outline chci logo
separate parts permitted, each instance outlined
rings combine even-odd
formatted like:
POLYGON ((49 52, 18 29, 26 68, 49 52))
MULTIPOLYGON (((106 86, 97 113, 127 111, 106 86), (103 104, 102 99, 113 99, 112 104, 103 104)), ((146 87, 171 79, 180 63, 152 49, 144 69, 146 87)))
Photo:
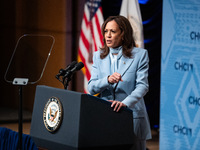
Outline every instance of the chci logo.
POLYGON ((44 124, 46 128, 49 132, 54 132, 60 127, 62 120, 62 115, 63 111, 62 109, 62 105, 59 99, 55 97, 51 97, 47 102, 44 108, 43 114, 43 118, 44 124))

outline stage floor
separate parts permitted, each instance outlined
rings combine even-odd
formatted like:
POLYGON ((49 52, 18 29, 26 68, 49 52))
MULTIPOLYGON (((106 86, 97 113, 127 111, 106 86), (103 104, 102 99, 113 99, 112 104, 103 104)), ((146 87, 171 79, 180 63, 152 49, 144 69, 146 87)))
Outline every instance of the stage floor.
MULTIPOLYGON (((152 139, 147 141, 147 146, 148 150, 159 150, 159 135, 158 131, 154 130, 152 130, 152 139)), ((10 129, 14 131, 18 131, 18 123, 2 123, 1 122, 0 127, 5 127, 10 129)), ((24 122, 23 125, 23 133, 26 134, 30 134, 30 130, 31 124, 30 122, 24 122)))

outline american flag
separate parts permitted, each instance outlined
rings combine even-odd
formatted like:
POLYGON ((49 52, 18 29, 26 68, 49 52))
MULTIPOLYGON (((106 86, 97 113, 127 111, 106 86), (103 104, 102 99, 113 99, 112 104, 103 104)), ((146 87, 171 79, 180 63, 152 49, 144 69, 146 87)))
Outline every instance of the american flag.
POLYGON ((101 0, 87 0, 84 6, 84 11, 81 28, 79 43, 78 57, 78 61, 82 61, 83 62, 85 67, 82 69, 84 76, 84 92, 87 93, 88 93, 87 86, 89 80, 91 76, 91 70, 93 53, 99 49, 99 47, 102 47, 103 43, 103 37, 101 33, 101 24, 102 26, 104 20, 103 17, 102 9, 101 4, 101 0))

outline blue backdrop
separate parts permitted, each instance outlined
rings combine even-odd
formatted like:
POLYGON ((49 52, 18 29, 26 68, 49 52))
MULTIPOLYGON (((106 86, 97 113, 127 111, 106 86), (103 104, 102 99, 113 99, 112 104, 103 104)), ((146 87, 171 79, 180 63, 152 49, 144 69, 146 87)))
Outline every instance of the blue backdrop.
POLYGON ((200 0, 164 0, 163 3, 163 11, 162 34, 162 44, 161 67, 161 89, 160 122, 160 150, 195 150, 200 149, 200 79, 200 0))

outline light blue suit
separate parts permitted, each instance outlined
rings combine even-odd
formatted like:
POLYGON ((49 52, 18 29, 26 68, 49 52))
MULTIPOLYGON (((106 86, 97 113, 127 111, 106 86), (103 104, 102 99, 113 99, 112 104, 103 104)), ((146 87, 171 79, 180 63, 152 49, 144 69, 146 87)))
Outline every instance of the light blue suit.
POLYGON ((88 88, 89 92, 93 95, 99 93, 101 94, 101 98, 107 100, 113 100, 113 89, 116 85, 115 94, 115 100, 121 101, 130 108, 133 112, 133 122, 134 126, 133 129, 136 136, 141 140, 146 140, 151 138, 151 132, 147 113, 143 97, 148 91, 149 86, 148 83, 148 75, 149 61, 148 54, 147 50, 139 48, 133 48, 132 53, 132 58, 128 58, 123 56, 120 58, 117 72, 122 75, 122 81, 117 84, 112 85, 108 83, 107 77, 111 74, 111 70, 110 57, 108 54, 104 59, 100 59, 100 51, 95 52, 93 58, 93 63, 92 67, 91 78, 88 84, 88 88))

